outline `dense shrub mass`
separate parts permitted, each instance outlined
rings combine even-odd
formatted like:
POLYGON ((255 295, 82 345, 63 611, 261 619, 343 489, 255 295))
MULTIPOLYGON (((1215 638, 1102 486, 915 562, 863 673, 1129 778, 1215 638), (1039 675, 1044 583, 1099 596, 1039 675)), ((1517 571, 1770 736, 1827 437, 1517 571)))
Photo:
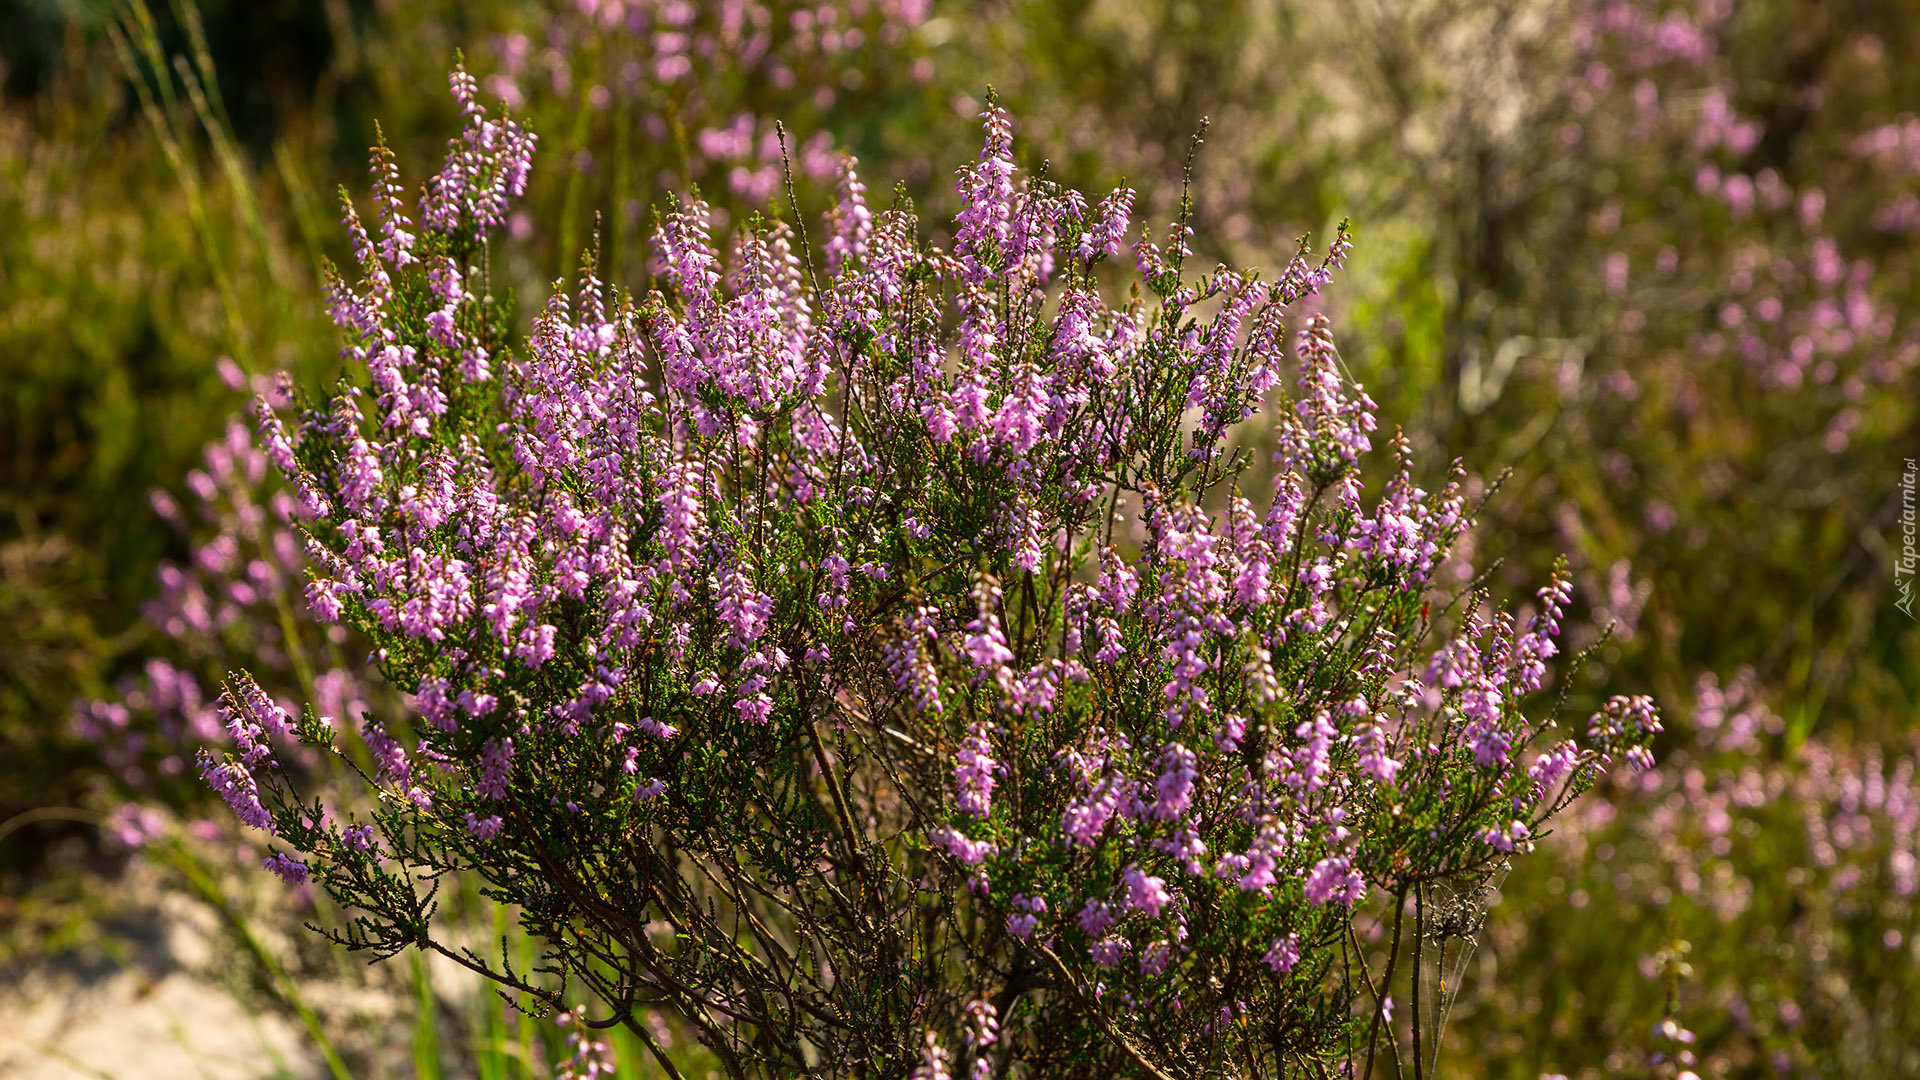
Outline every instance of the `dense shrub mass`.
POLYGON ((202 773, 244 822, 287 843, 266 865, 361 912, 335 939, 379 954, 433 947, 537 1000, 559 1004, 561 990, 433 939, 430 883, 448 871, 479 874, 547 946, 549 960, 637 1033, 640 1004, 677 1013, 736 1076, 812 1067, 859 1075, 900 1071, 974 1002, 973 1057, 1007 1056, 1050 1071, 1211 1075, 1309 1072, 1392 1045, 1393 960, 1373 983, 1349 959, 1355 914, 1375 889, 1408 948, 1417 1016, 1421 941, 1449 934, 1423 902, 1430 885, 1488 875, 1620 756, 1642 765, 1658 723, 1647 699, 1617 699, 1571 734, 1521 704, 1544 684, 1568 590, 1557 578, 1525 620, 1475 594, 1456 616, 1435 618, 1429 580, 1470 517, 1457 485, 1429 496, 1400 469, 1369 505, 1357 470, 1375 425, 1372 403, 1339 373, 1325 316, 1308 316, 1289 359, 1284 319, 1327 280, 1348 242, 1315 265, 1303 249, 1272 284, 1225 268, 1188 283, 1187 220, 1132 246, 1139 277, 1124 307, 1106 304, 1094 271, 1126 246, 1132 191, 1098 201, 1016 170, 1008 116, 989 102, 981 158, 961 171, 952 251, 919 246, 909 204, 875 214, 848 159, 817 268, 793 225, 756 218, 720 260, 697 198, 666 210, 655 240, 667 291, 610 294, 589 265, 575 296, 555 295, 518 357, 486 292, 484 239, 524 184, 531 136, 479 107, 470 77, 453 75, 468 123, 410 220, 388 158, 376 153, 373 227, 348 210, 361 279, 332 285, 333 311, 365 373, 301 404, 293 428, 262 404, 261 441, 294 491, 316 618, 364 633, 385 681, 410 692, 413 716, 290 717, 245 675, 232 676, 221 704, 236 754, 202 756, 202 773), (335 728, 358 728, 376 801, 363 810, 328 805, 279 765, 275 736, 345 753, 335 728), (1297 366, 1278 411, 1271 493, 1257 507, 1240 489, 1251 457, 1227 438, 1297 366))

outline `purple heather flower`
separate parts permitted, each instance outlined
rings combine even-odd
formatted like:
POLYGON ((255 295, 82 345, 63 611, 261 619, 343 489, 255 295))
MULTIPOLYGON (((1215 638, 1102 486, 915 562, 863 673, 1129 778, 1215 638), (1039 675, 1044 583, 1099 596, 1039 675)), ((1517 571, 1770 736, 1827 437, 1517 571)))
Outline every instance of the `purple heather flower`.
POLYGON ((969 283, 982 286, 988 279, 986 260, 1003 248, 1010 234, 1014 195, 1011 121, 1006 111, 991 99, 981 114, 986 137, 979 161, 960 170, 957 186, 963 205, 954 220, 954 254, 966 265, 969 283))
POLYGON ((1155 786, 1156 800, 1149 812, 1151 816, 1163 821, 1175 821, 1184 814, 1191 803, 1194 785, 1198 775, 1198 760, 1195 754, 1177 742, 1170 742, 1163 751, 1160 760, 1160 774, 1155 786))
POLYGON ((1005 770, 994 759, 992 746, 989 737, 993 727, 988 722, 976 720, 969 727, 967 736, 961 743, 953 773, 959 807, 962 812, 982 819, 991 813, 991 795, 997 784, 996 774, 1005 770))
POLYGON ((1286 776, 1287 785, 1307 793, 1317 792, 1326 786, 1333 772, 1332 749, 1339 737, 1339 731, 1333 724, 1329 713, 1324 709, 1317 712, 1312 720, 1299 725, 1293 734, 1303 742, 1291 755, 1292 770, 1286 776))
POLYGON ((1117 556, 1111 547, 1102 548, 1100 574, 1095 584, 1097 595, 1114 615, 1124 615, 1129 611, 1139 588, 1139 579, 1133 568, 1117 556))
POLYGON ((968 625, 964 651, 978 672, 992 676, 1003 686, 1009 685, 1012 678, 1007 666, 1015 657, 1008 645, 995 608, 1000 601, 1001 593, 998 584, 989 579, 982 579, 974 589, 978 615, 968 625))
POLYGON ((608 1046, 592 1037, 592 1029, 584 1023, 583 1009, 559 1012, 554 1019, 558 1027, 568 1029, 567 1046, 570 1052, 569 1058, 558 1066, 555 1074, 556 1080, 599 1080, 603 1077, 612 1078, 617 1072, 608 1046))
POLYGON ((1318 906, 1333 902, 1345 903, 1350 906, 1365 898, 1367 890, 1364 878, 1351 868, 1351 861, 1344 857, 1330 856, 1319 861, 1308 874, 1305 885, 1305 896, 1309 903, 1318 906))
POLYGON ((1082 932, 1093 938, 1099 938, 1114 923, 1115 918, 1108 904, 1096 899, 1088 898, 1078 916, 1078 924, 1082 932))
POLYGON ((1164 879, 1146 874, 1137 864, 1128 867, 1121 880, 1128 890, 1127 905, 1128 909, 1142 911, 1150 918, 1158 918, 1162 909, 1174 901, 1167 889, 1164 879))
POLYGON ((977 999, 967 1004, 966 1045, 976 1054, 972 1070, 972 1080, 986 1080, 993 1075, 992 1062, 987 1050, 999 1040, 999 1020, 993 1005, 985 999, 977 999))
POLYGON ((873 218, 865 199, 866 189, 857 176, 854 159, 843 152, 836 167, 838 200, 828 218, 829 236, 824 246, 829 276, 840 277, 843 264, 863 258, 873 226, 873 218))
POLYGON ((952 1080, 950 1069, 950 1057, 945 1048, 940 1045, 937 1035, 931 1031, 927 1031, 921 1053, 921 1063, 910 1073, 909 1080, 952 1080))
POLYGON ((1578 765, 1580 756, 1578 747, 1571 742, 1562 742, 1549 751, 1539 754, 1527 773, 1535 785, 1538 798, 1547 798, 1564 778, 1572 774, 1578 765))
POLYGON ((1016 894, 1013 900, 1014 913, 1008 917, 1006 925, 1010 934, 1023 940, 1029 937, 1040 922, 1040 916, 1046 913, 1047 907, 1044 898, 1016 894))
POLYGON ((1363 738, 1363 748, 1359 761, 1361 769, 1380 784, 1391 784, 1404 763, 1389 756, 1388 740, 1384 729, 1379 723, 1371 724, 1363 738))
POLYGON ((503 225, 509 201, 523 195, 535 137, 515 122, 488 120, 486 109, 479 104, 476 81, 460 67, 449 78, 452 93, 461 106, 467 123, 459 139, 450 142, 446 164, 439 175, 428 180, 420 207, 421 225, 448 233, 463 234, 477 244, 484 238, 486 228, 503 225))
POLYGON ((276 852, 263 859, 263 866, 278 876, 288 885, 301 885, 306 883, 310 877, 306 864, 284 853, 276 852))
POLYGON ((227 803, 242 823, 269 833, 276 832, 271 816, 261 803, 257 785, 251 772, 243 761, 230 758, 219 760, 203 749, 199 756, 202 777, 227 803))
POLYGON ((1287 849, 1288 833, 1283 825, 1268 820, 1257 829, 1253 843, 1245 855, 1230 855, 1223 857, 1216 871, 1217 875, 1231 878, 1237 876, 1237 885, 1242 891, 1268 893, 1278 880, 1277 874, 1287 849))
POLYGON ((1139 971, 1144 976, 1154 977, 1162 975, 1170 962, 1172 949, 1171 943, 1164 939, 1160 939, 1149 944, 1142 951, 1139 962, 1139 971))
POLYGON ((487 741, 481 756, 481 774, 473 790, 483 798, 496 801, 506 798, 511 777, 514 744, 510 737, 498 737, 487 741))
POLYGON ((156 808, 128 802, 117 808, 108 820, 111 834, 118 842, 129 848, 142 848, 149 840, 165 833, 167 817, 156 808))
POLYGON ((272 750, 267 740, 271 737, 286 737, 292 733, 292 722, 285 709, 268 697, 248 674, 240 673, 230 677, 227 691, 220 698, 219 710, 224 719, 227 732, 248 766, 257 766, 264 762, 271 762, 272 750))
POLYGON ((338 622, 344 609, 340 594, 342 590, 338 582, 322 577, 315 577, 306 588, 305 593, 310 609, 318 621, 325 624, 332 624, 338 622))
POLYGON ((1089 848, 1095 845, 1125 798, 1129 782, 1121 775, 1109 775, 1076 798, 1062 814, 1061 831, 1076 845, 1089 848))
POLYGON ((1283 974, 1292 971, 1301 956, 1298 934, 1290 933, 1282 938, 1275 938, 1265 956, 1264 960, 1274 972, 1283 974))
POLYGON ((376 776, 399 787, 407 786, 411 773, 411 763, 406 750, 377 722, 368 717, 362 724, 362 738, 375 764, 376 776))
POLYGON ((1571 581, 1564 572, 1559 572, 1537 594, 1543 610, 1530 621, 1528 629, 1515 643, 1513 649, 1513 663, 1516 671, 1515 682, 1522 692, 1537 690, 1543 683, 1546 671, 1545 661, 1558 653, 1553 637, 1560 633, 1559 620, 1571 598, 1571 581))
POLYGON ((1097 258, 1117 255, 1124 245, 1135 195, 1133 188, 1119 187, 1112 192, 1096 207, 1094 220, 1079 241, 1078 253, 1081 258, 1090 262, 1097 258))
POLYGON ((1624 752, 1631 764, 1642 770, 1652 768, 1653 760, 1643 741, 1663 729, 1651 697, 1640 696, 1615 696, 1607 701, 1602 710, 1592 715, 1589 721, 1589 735, 1603 754, 1609 754, 1624 741, 1630 742, 1624 752))
POLYGON ((481 817, 469 811, 465 816, 466 829, 469 834, 482 841, 489 841, 498 836, 504 824, 502 819, 498 814, 481 817))
POLYGON ((1526 849, 1531 831, 1524 822, 1514 820, 1505 828, 1498 827, 1487 829, 1480 834, 1481 841, 1501 851, 1510 852, 1526 849))
POLYGON ((958 859, 965 865, 976 867, 997 851, 995 845, 987 841, 973 841, 949 826, 933 833, 931 839, 933 845, 958 859))
POLYGON ((1161 851, 1180 861, 1190 875, 1203 875, 1206 871, 1202 858, 1207 854, 1208 848, 1192 827, 1183 825, 1171 838, 1157 838, 1151 843, 1154 850, 1161 851))
POLYGON ((1090 958, 1101 967, 1110 968, 1117 966, 1131 948, 1131 944, 1124 938, 1118 935, 1108 935, 1092 943, 1089 949, 1090 958))

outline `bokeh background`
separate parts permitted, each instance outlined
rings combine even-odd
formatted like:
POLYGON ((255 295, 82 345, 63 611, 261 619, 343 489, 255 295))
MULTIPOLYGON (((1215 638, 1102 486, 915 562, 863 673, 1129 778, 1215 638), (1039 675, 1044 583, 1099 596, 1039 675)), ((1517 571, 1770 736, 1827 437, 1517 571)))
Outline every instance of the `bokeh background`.
MULTIPOLYGON (((852 151, 870 190, 913 199, 936 243, 989 85, 1015 115, 1019 156, 1090 190, 1131 182, 1151 222, 1172 217, 1191 138, 1208 117, 1193 188, 1200 255, 1275 269, 1303 235, 1354 222, 1356 253, 1327 296, 1345 365, 1405 432, 1429 481, 1462 457, 1486 503, 1471 562, 1496 594, 1524 598, 1564 553, 1578 588, 1570 632, 1595 658, 1555 688, 1571 717, 1609 693, 1653 693, 1669 719, 1657 769, 1601 791, 1508 876, 1453 1005, 1444 1076, 1920 1076, 1920 796, 1914 774, 1920 626, 1901 606, 1903 525, 1920 453, 1920 66, 1920 5, 1908 0, 719 0, 200 0, 13 0, 0 6, 0 1017, 0 1073, 61 1076, 197 1075, 551 1076, 558 1036, 458 980, 404 960, 368 970, 299 930, 320 901, 261 881, 242 838, 215 818, 189 764, 223 671, 246 666, 291 700, 376 700, 346 640, 325 636, 301 612, 299 563, 273 483, 234 416, 282 370, 310 385, 337 370, 321 267, 346 256, 337 191, 365 191, 368 145, 382 137, 417 183, 458 122, 444 79, 456 56, 540 136, 529 194, 494 253, 493 287, 528 318, 589 248, 612 281, 644 288, 652 207, 697 184, 723 230, 783 197, 779 120, 803 214, 829 206, 834 156, 852 151), (138 1062, 88 1032, 137 1031, 163 1006, 138 1062)), ((483 935, 510 924, 471 895, 446 909, 483 935)))

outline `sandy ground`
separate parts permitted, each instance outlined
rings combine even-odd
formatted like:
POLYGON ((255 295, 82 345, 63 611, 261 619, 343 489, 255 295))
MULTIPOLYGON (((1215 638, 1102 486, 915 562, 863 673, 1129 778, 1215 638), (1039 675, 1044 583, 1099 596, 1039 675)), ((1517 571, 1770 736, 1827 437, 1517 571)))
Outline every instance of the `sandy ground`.
POLYGON ((129 893, 111 916, 57 956, 30 958, 0 976, 0 1076, 12 1080, 74 1080, 105 1077, 147 1080, 240 1080, 257 1077, 326 1077, 326 1067, 298 1022, 271 1013, 245 1010, 216 974, 221 946, 215 913, 189 898, 164 892, 150 876, 135 874, 112 888, 129 893))
POLYGON ((0 997, 0 1074, 12 1080, 74 1080, 104 1077, 155 1080, 249 1080, 256 1077, 323 1077, 327 1071, 299 1028, 274 1016, 248 1016, 225 991, 182 971, 166 972, 156 981, 141 973, 122 971, 103 979, 83 981, 60 975, 26 980, 24 995, 0 997))

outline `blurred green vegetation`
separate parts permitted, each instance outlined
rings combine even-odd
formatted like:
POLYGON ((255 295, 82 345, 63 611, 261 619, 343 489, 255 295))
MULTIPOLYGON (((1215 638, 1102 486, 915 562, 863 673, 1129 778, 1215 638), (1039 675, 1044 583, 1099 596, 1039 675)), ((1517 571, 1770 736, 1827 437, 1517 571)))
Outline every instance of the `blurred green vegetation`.
MULTIPOLYGON (((401 130, 443 130, 453 110, 413 89, 422 80, 440 80, 454 47, 444 32, 422 33, 418 72, 401 62, 415 52, 388 49, 370 18, 341 3, 320 9, 236 4, 210 9, 220 19, 202 24, 191 6, 158 13, 106 4, 16 10, 21 32, 7 36, 7 96, 0 104, 0 627, 0 821, 34 806, 73 804, 98 783, 97 758, 67 737, 67 720, 76 698, 99 695, 157 639, 137 618, 161 559, 185 556, 181 539, 149 508, 149 491, 175 488, 240 401, 216 377, 213 360, 229 354, 251 371, 315 371, 335 350, 318 293, 317 258, 340 245, 321 192, 334 186, 345 163, 363 159, 375 107, 401 130), (261 41, 307 43, 297 60, 261 41)), ((32 865, 39 841, 68 825, 25 828, 0 849, 0 874, 32 865)))

